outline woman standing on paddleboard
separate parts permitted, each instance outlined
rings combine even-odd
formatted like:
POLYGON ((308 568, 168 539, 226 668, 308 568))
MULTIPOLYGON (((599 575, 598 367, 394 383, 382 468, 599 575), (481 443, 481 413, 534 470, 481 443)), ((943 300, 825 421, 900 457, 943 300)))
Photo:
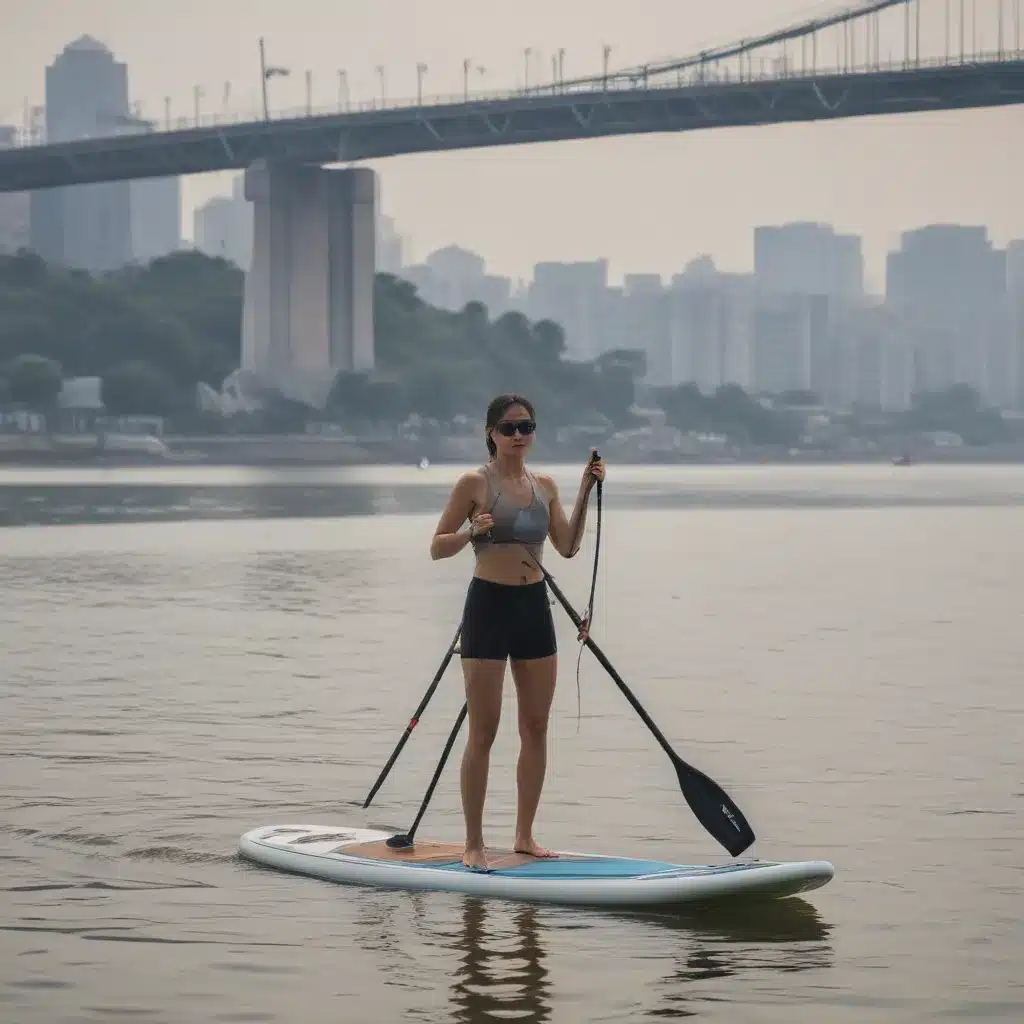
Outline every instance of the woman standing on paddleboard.
POLYGON ((506 659, 510 662, 517 693, 521 748, 517 768, 517 816, 514 850, 538 857, 555 856, 534 840, 533 826, 545 776, 548 720, 557 676, 556 636, 544 580, 534 561, 541 561, 545 537, 565 559, 577 554, 583 534, 590 488, 605 477, 604 461, 592 458, 585 468, 571 516, 567 519, 552 477, 530 472, 525 465, 536 431, 535 407, 524 397, 508 393, 492 400, 486 415, 486 443, 490 458, 486 466, 462 475, 455 484, 431 541, 432 559, 451 557, 472 543, 477 563, 466 597, 460 645, 468 708, 469 733, 461 767, 461 789, 466 828, 465 866, 487 869, 482 824, 491 749, 499 726, 506 659))

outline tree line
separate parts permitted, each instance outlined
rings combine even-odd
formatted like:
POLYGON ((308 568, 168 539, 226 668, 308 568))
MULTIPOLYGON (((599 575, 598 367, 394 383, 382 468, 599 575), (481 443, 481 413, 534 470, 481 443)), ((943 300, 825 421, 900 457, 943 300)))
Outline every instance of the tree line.
MULTIPOLYGON (((232 262, 185 251, 99 277, 46 264, 36 254, 0 255, 0 399, 43 411, 52 407, 66 377, 101 377, 103 402, 110 413, 164 415, 180 429, 217 429, 219 425, 196 414, 196 385, 201 381, 216 389, 240 363, 244 273, 232 262)), ((367 374, 339 373, 323 411, 283 401, 265 414, 241 419, 234 429, 299 430, 310 416, 356 427, 369 422, 402 422, 412 414, 446 423, 460 416, 477 422, 491 395, 515 390, 530 397, 548 426, 585 425, 598 431, 625 428, 640 422, 634 411, 638 383, 646 373, 641 350, 611 351, 587 362, 568 360, 563 327, 550 320, 532 321, 514 310, 493 318, 481 303, 471 302, 457 312, 427 304, 409 281, 382 272, 374 278, 375 370, 367 374)), ((724 434, 732 440, 754 444, 792 445, 799 442, 806 418, 800 407, 817 404, 817 396, 804 392, 782 395, 767 403, 731 383, 705 395, 693 383, 651 389, 648 396, 665 411, 667 423, 681 430, 724 434)), ((885 418, 887 428, 954 431, 971 443, 992 443, 1008 436, 1001 414, 985 407, 974 389, 957 384, 944 392, 916 396, 910 411, 885 418)), ((864 422, 880 420, 870 411, 864 422)))
POLYGON ((55 400, 64 378, 95 375, 103 380, 103 399, 111 412, 171 415, 193 408, 197 381, 217 386, 239 362, 243 273, 228 262, 185 252, 100 277, 48 265, 34 253, 26 252, 0 257, 0 385, 9 400, 41 408, 55 400))
POLYGON ((611 352, 589 362, 566 360, 566 340, 562 326, 548 319, 532 321, 519 311, 509 311, 492 319, 485 305, 472 301, 459 311, 440 310, 426 303, 409 281, 382 272, 375 280, 375 370, 373 374, 340 373, 328 401, 329 412, 344 420, 401 420, 411 414, 446 422, 460 416, 478 420, 492 395, 512 391, 528 396, 551 426, 585 422, 616 427, 632 424, 637 372, 634 352, 611 352))
MULTIPOLYGON (((217 389, 240 363, 244 275, 234 264, 196 252, 179 253, 99 277, 48 265, 32 252, 0 256, 0 398, 41 409, 54 402, 64 379, 81 376, 101 377, 103 402, 113 414, 154 414, 185 419, 194 414, 198 381, 217 389)), ((550 320, 532 321, 516 311, 492 319, 483 305, 472 302, 456 313, 426 304, 408 281, 380 273, 375 279, 375 370, 369 374, 338 374, 325 411, 316 415, 347 422, 369 420, 403 421, 411 414, 447 421, 460 414, 478 419, 492 393, 517 390, 531 397, 552 424, 591 420, 616 426, 631 422, 635 371, 633 354, 607 354, 587 364, 566 360, 563 328, 550 320)), ((299 420, 314 413, 299 409, 299 420)))

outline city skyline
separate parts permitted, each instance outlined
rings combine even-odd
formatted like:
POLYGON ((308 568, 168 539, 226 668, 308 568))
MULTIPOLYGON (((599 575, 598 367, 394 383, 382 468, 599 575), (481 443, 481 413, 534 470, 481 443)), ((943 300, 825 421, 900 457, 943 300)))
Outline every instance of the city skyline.
MULTIPOLYGON (((418 251, 410 244, 402 224, 384 210, 379 212, 378 269, 401 276, 403 272, 419 268, 441 253, 456 250, 481 262, 481 272, 487 276, 507 279, 512 289, 530 286, 538 266, 551 263, 608 264, 608 286, 623 287, 637 276, 657 276, 664 287, 669 286, 673 277, 683 274, 692 264, 709 261, 716 272, 732 274, 755 274, 758 232, 774 232, 796 226, 819 228, 842 235, 835 224, 820 220, 799 220, 777 223, 751 224, 749 242, 751 255, 749 266, 737 269, 724 266, 715 251, 682 256, 665 270, 649 270, 627 266, 621 267, 619 276, 611 273, 612 262, 606 253, 596 252, 582 255, 576 259, 560 261, 538 252, 522 274, 514 276, 499 273, 486 251, 476 250, 456 238, 450 238, 425 251, 418 251)), ((196 208, 196 219, 189 227, 188 238, 182 245, 196 248, 208 255, 228 258, 244 269, 245 261, 237 256, 251 240, 251 227, 227 211, 230 207, 243 201, 242 174, 228 181, 229 191, 218 194, 196 208), (216 229, 207 245, 201 244, 202 222, 208 212, 212 223, 205 230, 216 229), (227 230, 222 222, 231 217, 227 230)), ((944 228, 971 230, 981 229, 996 248, 1024 245, 1024 238, 1010 237, 1000 244, 990 225, 939 220, 934 222, 909 225, 898 232, 881 256, 881 279, 874 288, 865 267, 860 289, 866 298, 885 299, 887 266, 892 256, 899 251, 905 237, 927 229, 944 228)), ((848 237, 863 246, 863 238, 854 231, 848 237)))
POLYGON ((674 385, 694 383, 706 394, 729 382, 762 393, 813 392, 832 410, 860 403, 890 411, 909 408, 915 391, 937 392, 956 384, 968 384, 991 406, 1024 410, 1024 240, 1016 240, 1004 249, 994 245, 985 226, 931 224, 904 233, 888 256, 885 295, 865 293, 860 239, 823 224, 760 225, 754 230, 756 258, 753 273, 720 272, 711 259, 695 260, 670 277, 647 274, 628 275, 620 288, 608 280, 606 261, 536 263, 531 281, 515 282, 488 273, 484 257, 452 245, 429 255, 423 263, 398 267, 429 304, 456 312, 471 301, 483 302, 492 318, 515 310, 534 320, 549 319, 563 327, 568 358, 585 361, 623 350, 643 350, 645 382, 674 385))
MULTIPOLYGON (((998 246, 1024 234, 1024 217, 1014 170, 1024 159, 1024 131, 1014 109, 909 116, 524 147, 503 152, 411 157, 370 163, 381 176, 382 210, 399 221, 417 259, 451 241, 486 254, 494 273, 525 278, 536 259, 582 260, 606 253, 613 281, 630 272, 669 273, 706 251, 723 270, 746 272, 753 264, 752 230, 757 224, 820 221, 863 238, 868 288, 878 292, 884 278, 885 256, 903 232, 929 223, 985 224, 998 246)), ((292 68, 291 78, 273 80, 274 106, 300 106, 305 92, 304 69, 313 70, 315 104, 330 104, 336 87, 336 68, 347 63, 353 97, 372 94, 376 63, 388 66, 389 93, 414 95, 417 59, 426 61, 429 92, 459 92, 467 39, 492 88, 522 84, 522 48, 533 45, 538 70, 558 47, 566 46, 566 75, 599 70, 603 40, 613 44, 612 67, 699 48, 833 9, 835 5, 737 2, 685 12, 666 0, 655 0, 623 12, 606 3, 567 4, 556 12, 526 0, 512 17, 484 12, 460 0, 449 0, 429 15, 401 1, 385 11, 299 0, 283 13, 268 3, 247 5, 226 0, 213 11, 185 1, 173 12, 144 12, 120 0, 82 0, 73 9, 41 0, 6 17, 8 30, 19 41, 0 89, 0 121, 21 123, 25 101, 40 103, 42 70, 69 40, 86 31, 102 39, 129 68, 132 97, 150 117, 161 117, 166 94, 178 115, 191 111, 193 85, 201 82, 203 110, 216 110, 229 80, 235 108, 246 107, 258 83, 256 38, 265 34, 270 60, 292 68), (398 14, 409 31, 398 38, 390 30, 398 14)), ((194 208, 214 195, 230 193, 230 178, 209 175, 183 179, 182 236, 191 239, 194 208)))

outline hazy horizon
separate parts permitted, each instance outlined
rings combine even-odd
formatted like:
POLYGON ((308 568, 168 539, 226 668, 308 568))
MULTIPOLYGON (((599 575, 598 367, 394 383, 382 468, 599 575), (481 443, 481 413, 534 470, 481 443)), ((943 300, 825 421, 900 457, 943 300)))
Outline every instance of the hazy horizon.
MULTIPOLYGON (((707 252, 724 271, 752 268, 754 226, 798 220, 822 221, 863 237, 868 288, 882 290, 885 252, 898 244, 899 233, 931 222, 985 224, 997 246, 1024 235, 1019 168, 1024 162, 1024 130, 1018 108, 1009 108, 647 136, 395 158, 371 163, 381 174, 381 206, 408 241, 407 260, 421 259, 433 249, 453 242, 481 253, 493 273, 528 279, 536 261, 609 258, 613 280, 632 272, 675 273, 693 257, 707 252)), ((188 0, 163 8, 120 0, 36 0, 5 13, 5 30, 13 42, 0 88, 0 123, 22 124, 25 105, 44 102, 44 69, 67 44, 82 34, 95 35, 128 65, 131 95, 146 116, 162 119, 165 95, 171 97, 172 117, 192 114, 194 85, 203 87, 202 112, 220 109, 226 81, 231 83, 230 109, 256 109, 259 93, 258 37, 265 35, 269 62, 291 68, 292 76, 271 80, 272 107, 299 107, 305 103, 305 70, 313 71, 313 104, 326 108, 338 99, 338 68, 345 68, 353 101, 370 99, 379 89, 376 65, 386 65, 389 98, 415 96, 417 61, 426 62, 425 94, 461 93, 463 57, 488 70, 474 83, 492 90, 523 85, 524 47, 534 47, 532 75, 550 81, 552 54, 565 47, 565 77, 599 72, 602 43, 612 44, 611 67, 690 53, 836 9, 836 4, 754 0, 708 0, 688 13, 674 0, 652 0, 632 5, 570 0, 555 10, 537 0, 521 0, 513 16, 461 0, 444 0, 427 10, 409 0, 374 6, 295 0, 286 7, 263 0, 221 0, 215 5, 188 0)), ((229 189, 228 174, 183 178, 183 236, 191 238, 194 206, 229 189)), ((995 0, 978 0, 978 46, 995 49, 995 0)), ((903 46, 898 22, 883 23, 884 54, 903 46)), ((929 22, 926 42, 941 47, 941 24, 929 22)), ((1007 15, 1004 45, 1014 46, 1012 19, 1007 15)), ((924 6, 932 21, 941 3, 924 6)))

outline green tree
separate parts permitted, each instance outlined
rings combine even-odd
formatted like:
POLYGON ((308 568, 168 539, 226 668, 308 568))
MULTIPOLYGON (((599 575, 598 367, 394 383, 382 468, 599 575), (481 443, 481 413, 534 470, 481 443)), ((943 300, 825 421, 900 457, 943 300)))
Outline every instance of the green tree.
POLYGON ((905 424, 911 429, 927 431, 947 431, 959 434, 966 443, 973 445, 985 445, 1004 440, 1009 436, 1009 428, 998 411, 984 406, 980 394, 970 385, 959 383, 941 391, 920 393, 914 396, 912 407, 904 417, 905 424))
POLYGON ((690 382, 673 388, 662 389, 657 392, 657 400, 666 414, 666 423, 684 432, 700 429, 706 425, 708 417, 707 401, 696 384, 690 382))
POLYGON ((16 286, 25 287, 38 287, 47 281, 49 271, 47 265, 36 253, 26 250, 22 250, 12 255, 0 254, 0 280, 4 280, 16 286))
POLYGON ((566 350, 566 342, 565 333, 561 325, 549 319, 543 319, 534 324, 532 331, 535 351, 538 358, 542 363, 553 363, 562 359, 566 350))
POLYGON ((119 286, 123 292, 129 292, 141 311, 161 324, 164 334, 176 332, 189 355, 182 369, 190 384, 200 379, 216 387, 239 363, 241 348, 241 313, 244 296, 244 274, 238 267, 226 260, 208 257, 198 252, 182 252, 160 258, 141 268, 131 268, 120 275, 119 286))
POLYGON ((811 407, 821 405, 821 399, 814 391, 803 389, 783 391, 778 396, 778 400, 781 404, 796 407, 811 407))
POLYGON ((630 411, 635 401, 635 368, 631 361, 617 359, 608 354, 597 361, 594 372, 594 387, 598 408, 606 414, 617 427, 627 427, 635 421, 635 417, 630 411))
POLYGON ((46 357, 30 354, 21 354, 11 361, 6 370, 7 385, 12 401, 26 406, 37 411, 51 410, 55 406, 63 384, 63 373, 60 364, 46 357))
POLYGON ((368 403, 376 418, 382 421, 396 422, 405 418, 409 411, 408 393, 405 383, 396 376, 379 376, 371 379, 368 383, 368 403))
POLYGON ((467 331, 474 337, 484 337, 489 326, 488 310, 484 304, 478 301, 469 301, 460 312, 459 317, 467 331))
POLYGON ((436 361, 418 366, 407 376, 407 400, 410 411, 425 417, 446 422, 461 413, 480 414, 486 399, 481 402, 473 367, 464 363, 441 363, 436 361))
POLYGON ((176 408, 176 390, 173 382, 166 374, 145 360, 129 360, 114 367, 103 377, 101 387, 101 398, 106 409, 113 415, 170 415, 176 408))
MULTIPOLYGON (((0 258, 0 365, 24 353, 56 361, 67 376, 95 375, 112 381, 107 387, 117 408, 142 407, 117 391, 123 378, 132 379, 124 366, 141 362, 150 368, 144 375, 138 365, 130 372, 148 387, 146 406, 156 401, 155 378, 159 373, 170 396, 166 408, 191 409, 199 380, 216 387, 240 365, 244 275, 231 263, 195 253, 179 253, 101 277, 48 265, 32 254, 0 258)), ((471 301, 460 311, 437 309, 424 302, 412 283, 392 275, 378 274, 374 286, 376 371, 364 379, 338 379, 331 395, 331 414, 346 420, 400 420, 413 410, 443 419, 462 412, 477 420, 491 396, 500 391, 521 391, 535 401, 546 429, 575 422, 623 421, 632 400, 632 382, 620 364, 634 365, 636 353, 589 363, 567 361, 564 331, 551 320, 532 322, 520 312, 507 312, 494 319, 483 304, 471 301)), ((267 423, 291 424, 310 411, 284 404, 262 418, 238 416, 230 430, 265 428, 267 423)))

